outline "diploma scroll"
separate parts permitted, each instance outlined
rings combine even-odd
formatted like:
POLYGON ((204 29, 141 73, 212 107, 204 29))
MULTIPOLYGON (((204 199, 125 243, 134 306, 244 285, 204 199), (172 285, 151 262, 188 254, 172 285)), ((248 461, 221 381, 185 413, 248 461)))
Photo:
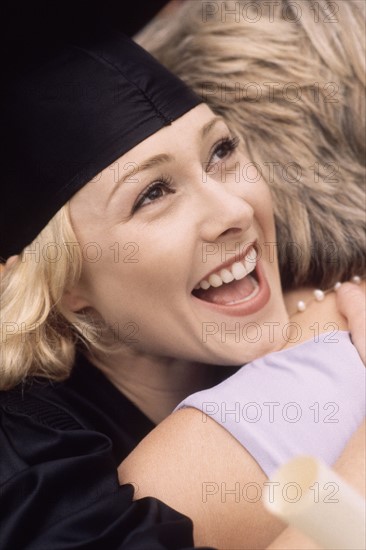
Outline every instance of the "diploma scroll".
POLYGON ((267 486, 263 496, 263 501, 267 510, 311 538, 324 549, 335 550, 365 550, 366 546, 365 520, 366 502, 363 497, 359 494, 330 468, 322 462, 312 456, 299 456, 282 466, 275 472, 267 486))

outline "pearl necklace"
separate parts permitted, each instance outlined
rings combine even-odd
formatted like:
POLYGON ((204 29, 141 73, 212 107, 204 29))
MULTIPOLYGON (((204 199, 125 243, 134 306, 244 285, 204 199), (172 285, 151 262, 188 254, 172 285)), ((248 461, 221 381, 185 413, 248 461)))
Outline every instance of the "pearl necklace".
MULTIPOLYGON (((309 304, 314 300, 319 302, 324 300, 325 296, 326 295, 331 292, 339 289, 342 283, 337 281, 334 286, 326 290, 316 289, 313 292, 313 298, 312 298, 306 302, 302 300, 299 300, 296 305, 297 305, 297 312, 304 312, 309 304)), ((351 281, 356 284, 361 284, 361 277, 356 275, 357 276, 352 277, 351 281)))

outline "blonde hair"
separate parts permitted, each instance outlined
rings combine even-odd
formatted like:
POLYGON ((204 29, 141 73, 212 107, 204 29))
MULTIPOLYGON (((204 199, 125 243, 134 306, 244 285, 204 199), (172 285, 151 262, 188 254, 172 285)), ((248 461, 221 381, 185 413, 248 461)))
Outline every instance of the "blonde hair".
MULTIPOLYGON (((186 0, 177 17, 153 21, 137 40, 164 64, 194 88, 199 95, 206 91, 206 99, 212 110, 224 116, 235 133, 242 136, 250 158, 260 169, 274 162, 271 177, 264 175, 273 192, 281 275, 284 289, 309 284, 327 288, 339 279, 344 280, 365 270, 365 216, 364 209, 365 141, 364 137, 365 97, 363 7, 355 0, 340 3, 339 24, 324 23, 322 18, 330 16, 321 11, 317 25, 313 19, 317 2, 295 2, 302 7, 302 19, 293 23, 288 16, 294 3, 283 0, 273 6, 274 22, 264 19, 254 24, 242 18, 238 21, 222 20, 222 10, 203 21, 203 4, 222 7, 245 6, 247 2, 205 2, 186 0), (277 83, 271 96, 264 94, 256 101, 249 94, 238 102, 235 95, 240 84, 255 83, 264 91, 268 82, 277 83), (283 88, 291 82, 296 84, 301 100, 291 101, 283 95, 283 88), (297 180, 288 165, 296 161, 303 171, 297 180), (338 102, 326 101, 336 89, 338 102), (329 174, 336 167, 340 167, 335 179, 329 174), (281 246, 282 243, 297 243, 295 247, 281 246), (335 88, 327 87, 327 83, 335 83, 335 88)), ((84 312, 76 314, 65 309, 61 299, 65 291, 80 280, 82 257, 65 205, 54 217, 30 246, 25 248, 18 261, 2 275, 0 390, 10 388, 29 375, 43 376, 55 380, 63 380, 70 373, 78 345, 89 352, 106 350, 100 327, 84 312), (53 249, 57 260, 49 259, 53 249)), ((264 8, 265 4, 258 0, 254 4, 264 8)))
POLYGON ((365 269, 365 77, 365 4, 356 0, 326 3, 309 1, 216 1, 184 0, 180 9, 172 17, 168 12, 166 18, 155 19, 136 37, 136 41, 153 54, 159 61, 189 84, 209 105, 213 111, 225 118, 233 132, 242 137, 249 159, 254 162, 272 190, 274 205, 281 276, 284 290, 308 284, 327 289, 338 280, 346 280, 356 273, 364 273, 365 269))
POLYGON ((71 224, 68 211, 68 203, 56 214, 33 242, 25 248, 15 263, 1 274, 1 311, 0 344, 1 354, 0 377, 0 390, 10 389, 31 374, 54 380, 62 380, 68 376, 74 362, 77 345, 90 351, 105 350, 102 334, 104 330, 85 312, 73 313, 62 304, 63 293, 79 281, 82 267, 82 254, 71 224))

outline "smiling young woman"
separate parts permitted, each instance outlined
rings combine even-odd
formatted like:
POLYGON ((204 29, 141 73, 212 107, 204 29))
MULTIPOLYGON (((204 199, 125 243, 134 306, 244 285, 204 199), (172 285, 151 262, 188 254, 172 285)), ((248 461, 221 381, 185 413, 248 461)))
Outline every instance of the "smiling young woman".
MULTIPOLYGON (((4 162, 8 184, 3 197, 7 208, 0 220, 0 253, 6 262, 2 282, 1 390, 1 498, 3 502, 0 524, 3 548, 185 548, 193 546, 192 521, 184 515, 186 509, 196 522, 201 505, 201 485, 212 462, 214 474, 227 467, 232 480, 241 464, 243 480, 266 480, 260 461, 210 417, 205 425, 196 409, 176 412, 144 441, 144 437, 192 393, 209 388, 246 362, 249 372, 262 373, 254 361, 273 351, 279 354, 286 345, 282 329, 290 321, 281 287, 277 258, 271 246, 276 240, 271 194, 264 180, 241 169, 249 163, 232 129, 180 81, 130 40, 108 28, 96 36, 79 36, 70 42, 23 49, 6 82, 10 86, 5 121, 8 137, 4 162), (186 469, 180 479, 179 465, 182 461, 192 469, 192 509, 188 510, 178 491, 171 492, 172 483, 189 481, 186 469), (130 473, 141 485, 140 495, 153 495, 134 501, 130 473), (211 447, 192 446, 191 435, 208 438, 211 447), (221 454, 217 447, 220 432, 226 433, 227 452, 221 454), (120 472, 123 485, 119 487, 117 468, 129 455, 120 472), (150 468, 162 468, 159 483, 150 468), (168 424, 172 435, 161 437, 168 424), (143 440, 135 454, 129 454, 143 440)), ((338 455, 359 423, 362 406, 361 378, 365 370, 346 332, 337 348, 347 351, 353 376, 347 381, 341 353, 336 364, 329 358, 321 362, 321 374, 329 368, 330 391, 338 387, 346 405, 339 436, 331 438, 326 450, 329 462, 338 455), (347 402, 347 390, 352 391, 352 411, 347 402)), ((244 511, 245 517, 238 534, 247 536, 246 545, 265 545, 283 526, 265 516, 258 505, 244 511), (266 521, 266 528, 257 539, 250 528, 266 521)), ((222 508, 214 506, 202 525, 195 542, 233 543, 233 533, 212 529, 222 508)), ((317 309, 309 308, 308 314, 322 322, 330 316, 340 329, 348 328, 329 294, 317 309)), ((237 509, 231 519, 243 518, 237 509)), ((293 390, 305 387, 300 379, 293 390)))
MULTIPOLYGON (((274 348, 265 336, 249 346, 244 342, 234 345, 229 335, 226 341, 218 333, 202 347, 202 328, 205 322, 224 324, 228 334, 235 329, 235 323, 243 324, 255 321, 260 328, 264 322, 280 321, 281 329, 275 330, 275 341, 287 318, 281 291, 277 260, 270 258, 266 243, 275 241, 275 234, 271 198, 264 181, 251 182, 237 176, 236 165, 244 165, 246 160, 240 150, 232 146, 230 131, 222 120, 215 117, 207 106, 199 105, 170 126, 163 129, 150 140, 146 140, 124 155, 118 162, 122 174, 123 166, 148 164, 147 159, 164 151, 165 158, 159 164, 135 174, 115 191, 107 206, 109 191, 113 183, 113 172, 105 171, 98 180, 80 190, 70 201, 70 216, 78 241, 83 247, 89 242, 98 242, 102 252, 101 261, 85 263, 79 284, 70 291, 68 298, 74 309, 90 308, 98 313, 108 326, 133 322, 139 327, 138 342, 131 347, 131 351, 154 356, 164 363, 164 357, 174 357, 178 360, 227 365, 240 365, 274 348), (258 282, 240 272, 232 273, 234 281, 206 290, 196 291, 197 283, 213 277, 207 274, 221 272, 223 268, 222 253, 230 264, 226 267, 233 271, 251 244, 260 252, 255 264, 258 282), (138 244, 137 263, 115 263, 109 248, 114 242, 134 242, 138 244), (204 254, 207 243, 220 243, 220 252, 204 254), (221 181, 221 165, 225 166, 226 182, 221 181), (154 323, 150 322, 149 312, 154 312, 154 323), (169 186, 164 179, 163 174, 169 178, 169 186), (205 138, 200 137, 209 126, 205 138), (186 147, 179 147, 183 139, 186 147)), ((124 350, 113 357, 114 371, 123 363, 124 350)))

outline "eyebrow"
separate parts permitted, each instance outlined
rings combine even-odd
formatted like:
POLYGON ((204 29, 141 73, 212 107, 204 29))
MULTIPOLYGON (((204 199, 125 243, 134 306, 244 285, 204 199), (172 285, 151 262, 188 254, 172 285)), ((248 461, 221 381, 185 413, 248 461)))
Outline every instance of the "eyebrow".
MULTIPOLYGON (((138 169, 136 169, 136 165, 130 170, 121 178, 117 181, 112 190, 107 200, 107 204, 109 203, 116 191, 128 178, 137 174, 141 172, 160 165, 169 161, 174 160, 174 156, 165 154, 159 154, 154 156, 139 164, 138 169)), ((200 136, 202 141, 207 135, 218 122, 225 122, 224 118, 220 116, 216 116, 202 127, 200 131, 200 136)), ((137 163, 130 162, 126 164, 135 164, 137 163)))
MULTIPOLYGON (((170 155, 164 154, 159 154, 148 159, 139 165, 138 169, 136 169, 136 166, 130 170, 119 180, 118 184, 124 183, 129 177, 138 173, 160 165, 174 159, 174 157, 170 155)), ((137 164, 131 162, 127 164, 137 164)))
POLYGON ((206 136, 211 130, 218 122, 224 122, 226 125, 226 122, 222 116, 217 116, 203 126, 200 132, 201 138, 202 139, 204 139, 206 136))

